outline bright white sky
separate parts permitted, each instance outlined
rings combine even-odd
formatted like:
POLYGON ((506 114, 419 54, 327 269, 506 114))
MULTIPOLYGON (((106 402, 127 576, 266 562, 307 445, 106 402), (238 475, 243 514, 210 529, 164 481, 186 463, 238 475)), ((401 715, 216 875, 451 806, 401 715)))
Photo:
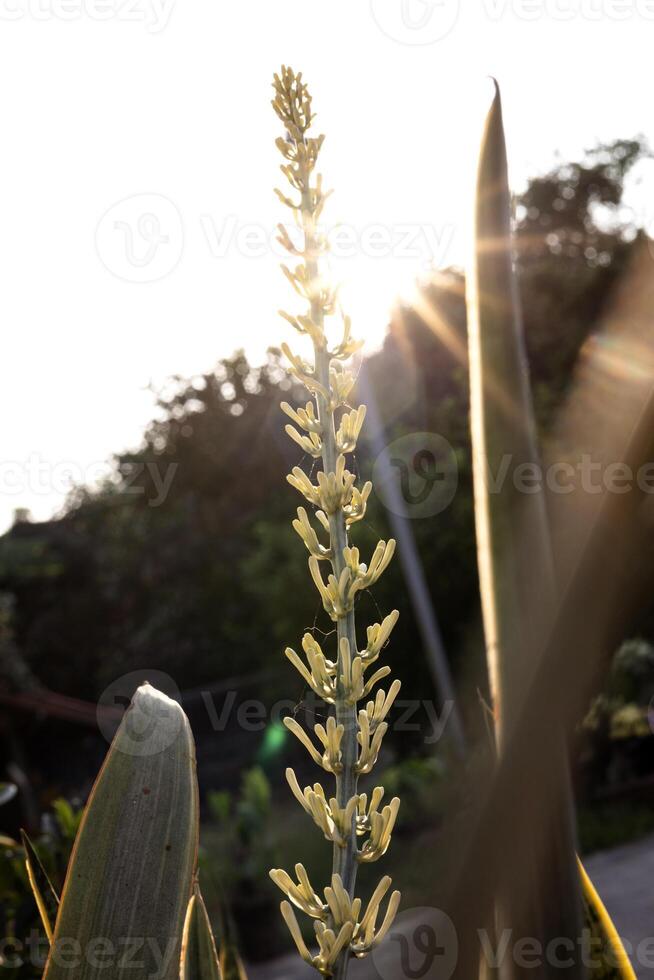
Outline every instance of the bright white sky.
POLYGON ((359 335, 379 343, 393 297, 408 286, 432 256, 437 266, 464 261, 472 176, 491 73, 502 83, 513 184, 550 166, 556 150, 571 158, 597 141, 644 132, 654 142, 651 95, 654 90, 654 0, 468 0, 460 11, 455 0, 252 0, 228 3, 205 0, 0 0, 0 131, 2 135, 0 223, 0 313, 5 341, 0 373, 3 424, 0 463, 0 529, 8 524, 15 506, 29 506, 36 517, 47 517, 63 502, 67 465, 93 479, 95 466, 114 452, 137 444, 154 407, 146 386, 177 372, 191 377, 242 345, 256 361, 268 345, 289 336, 274 310, 292 302, 268 242, 284 211, 272 194, 279 162, 272 140, 280 131, 269 104, 271 75, 282 60, 303 70, 313 92, 319 127, 327 133, 322 170, 335 192, 326 218, 347 228, 335 270, 359 335))

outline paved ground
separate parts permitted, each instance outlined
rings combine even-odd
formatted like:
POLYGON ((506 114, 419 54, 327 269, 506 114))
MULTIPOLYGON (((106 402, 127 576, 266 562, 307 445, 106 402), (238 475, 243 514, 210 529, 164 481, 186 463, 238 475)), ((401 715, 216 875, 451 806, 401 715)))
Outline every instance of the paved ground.
MULTIPOLYGON (((654 980, 654 834, 637 842, 621 846, 610 851, 596 853, 585 861, 586 869, 609 912, 629 952, 633 950, 632 961, 639 980, 654 980), (645 939, 651 939, 648 948, 642 945, 645 939)), ((375 955, 374 962, 369 958, 354 963, 348 975, 351 980, 402 980, 403 972, 398 966, 399 945, 385 943, 375 955)), ((272 963, 247 970, 250 980, 315 980, 316 973, 300 961, 297 955, 292 954, 272 963)), ((407 935, 414 932, 416 919, 410 912, 405 912, 397 919, 401 932, 407 935)))
POLYGON ((641 946, 641 957, 636 955, 640 943, 654 936, 654 834, 639 841, 593 855, 585 861, 586 869, 603 901, 629 951, 628 942, 633 949, 632 961, 639 980, 651 980, 654 976, 654 939, 650 942, 648 950, 641 946))

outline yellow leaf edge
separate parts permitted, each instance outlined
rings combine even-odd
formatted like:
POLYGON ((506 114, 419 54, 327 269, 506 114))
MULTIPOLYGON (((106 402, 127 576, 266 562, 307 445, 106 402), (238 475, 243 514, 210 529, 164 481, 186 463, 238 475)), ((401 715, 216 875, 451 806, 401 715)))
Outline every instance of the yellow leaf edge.
POLYGON ((594 911, 614 957, 616 967, 623 980, 638 980, 616 928, 580 859, 578 858, 578 864, 584 898, 588 904, 594 911))

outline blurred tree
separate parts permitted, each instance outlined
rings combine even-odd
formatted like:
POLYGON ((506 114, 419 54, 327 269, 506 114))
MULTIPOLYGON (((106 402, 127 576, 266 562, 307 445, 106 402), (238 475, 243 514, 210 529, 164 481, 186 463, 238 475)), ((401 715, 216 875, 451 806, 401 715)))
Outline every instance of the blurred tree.
POLYGON ((635 163, 651 154, 642 138, 602 144, 587 153, 583 162, 564 163, 542 176, 531 180, 525 192, 518 198, 516 210, 519 276, 529 361, 541 422, 548 424, 565 391, 578 353, 587 336, 594 329, 609 294, 623 273, 636 241, 642 236, 623 206, 624 181, 635 163))

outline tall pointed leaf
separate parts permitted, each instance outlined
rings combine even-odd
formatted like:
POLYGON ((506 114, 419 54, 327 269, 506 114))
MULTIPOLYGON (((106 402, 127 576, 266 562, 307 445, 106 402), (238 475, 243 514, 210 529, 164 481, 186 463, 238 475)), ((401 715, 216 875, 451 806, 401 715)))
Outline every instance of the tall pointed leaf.
POLYGON ((220 980, 221 975, 215 943, 206 909, 198 886, 196 886, 189 902, 184 926, 180 974, 180 980, 220 980))
MULTIPOLYGON (((511 212, 507 162, 500 96, 497 86, 483 137, 477 182, 475 259, 468 281, 468 320, 470 359, 470 387, 476 534, 485 638, 499 752, 517 720, 526 686, 535 665, 536 638, 543 637, 553 621, 556 592, 545 501, 542 489, 530 493, 519 480, 537 479, 539 463, 518 290, 512 255, 511 212), (533 602, 534 569, 538 570, 539 602, 533 602)), ((579 937, 581 905, 575 859, 573 823, 565 752, 554 736, 551 750, 560 756, 556 786, 551 787, 551 798, 559 803, 545 819, 541 840, 535 837, 529 853, 518 857, 524 868, 525 895, 500 897, 501 916, 516 935, 538 937, 545 946, 551 937, 579 937)), ((581 965, 563 973, 567 977, 582 977, 581 965)), ((513 966, 514 977, 521 973, 513 966)))
POLYGON ((25 861, 27 874, 48 941, 52 942, 55 923, 59 906, 59 898, 39 857, 27 834, 21 830, 21 837, 25 854, 25 861))
POLYGON ((471 416, 478 563, 489 671, 500 745, 517 709, 533 643, 534 630, 543 628, 550 616, 554 597, 554 575, 543 493, 525 493, 512 477, 517 473, 524 474, 539 463, 526 358, 521 311, 513 263, 507 162, 499 88, 495 95, 486 123, 479 165, 476 204, 476 240, 474 264, 467 283, 471 416), (537 567, 541 588, 540 615, 523 592, 532 585, 532 568, 537 567))
POLYGON ((188 722, 180 706, 146 683, 137 690, 116 734, 88 802, 71 857, 44 980, 94 980, 111 976, 113 980, 143 980, 154 975, 161 980, 178 980, 182 934, 196 860, 198 828, 198 804, 194 746, 188 722))
POLYGON ((586 922, 590 937, 589 947, 593 953, 593 965, 589 972, 589 980, 636 980, 636 976, 617 931, 605 907, 580 861, 579 866, 581 878, 586 922))

